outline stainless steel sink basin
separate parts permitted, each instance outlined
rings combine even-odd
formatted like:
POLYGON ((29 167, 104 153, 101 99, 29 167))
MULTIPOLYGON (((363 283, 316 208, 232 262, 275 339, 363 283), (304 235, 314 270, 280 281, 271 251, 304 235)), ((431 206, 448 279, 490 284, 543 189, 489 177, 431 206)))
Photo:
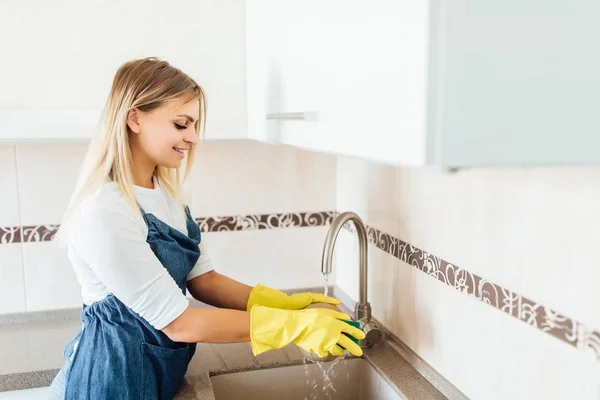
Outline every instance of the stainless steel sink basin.
POLYGON ((398 400, 403 399, 375 370, 366 360, 362 359, 341 360, 334 365, 330 362, 319 365, 309 362, 305 365, 290 366, 259 370, 223 374, 210 377, 216 400, 267 400, 274 399, 297 400, 398 400), (325 380, 323 370, 328 370, 329 381, 325 380))

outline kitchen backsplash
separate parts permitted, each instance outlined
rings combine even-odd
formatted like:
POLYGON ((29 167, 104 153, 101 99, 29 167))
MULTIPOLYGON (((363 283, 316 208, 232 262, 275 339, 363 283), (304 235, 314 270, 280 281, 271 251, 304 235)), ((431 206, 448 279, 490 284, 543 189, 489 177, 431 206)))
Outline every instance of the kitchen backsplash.
MULTIPOLYGON (((283 146, 274 146, 248 141, 203 142, 187 192, 191 209, 201 228, 216 269, 249 284, 262 283, 281 288, 321 287, 320 258, 327 227, 336 212, 356 211, 369 226, 369 297, 375 318, 466 395, 474 399, 600 399, 600 293, 596 290, 600 277, 595 251, 600 233, 600 187, 591 183, 600 178, 600 167, 472 169, 449 173, 429 168, 397 168, 351 158, 319 154, 283 146)), ((81 304, 79 286, 66 258, 50 240, 64 210, 85 151, 84 145, 0 147, 0 187, 4 188, 0 200, 0 314, 77 307, 81 304)), ((333 282, 354 299, 358 298, 358 248, 355 236, 346 229, 337 240, 333 282)))
MULTIPOLYGON (((577 399, 596 400, 600 398, 600 294, 597 290, 600 274, 597 264, 597 249, 600 236, 600 186, 593 184, 600 179, 600 167, 469 169, 451 173, 425 168, 395 168, 351 158, 339 157, 337 168, 337 211, 356 211, 371 228, 369 300, 372 304, 374 316, 436 370, 472 399, 577 399)), ((354 298, 358 296, 357 252, 356 237, 345 231, 339 239, 336 285, 354 298)))
MULTIPOLYGON (((275 146, 248 141, 205 141, 199 147, 199 155, 186 191, 191 210, 205 232, 203 237, 215 267, 220 271, 249 284, 261 283, 281 288, 312 287, 322 285, 323 280, 320 271, 320 257, 327 224, 335 207, 335 157, 304 151, 289 147, 275 146)), ((76 181, 78 169, 87 149, 86 145, 60 145, 0 147, 0 185, 2 192, 0 199, 0 314, 79 307, 81 303, 80 288, 66 256, 50 239, 60 222, 76 181)))

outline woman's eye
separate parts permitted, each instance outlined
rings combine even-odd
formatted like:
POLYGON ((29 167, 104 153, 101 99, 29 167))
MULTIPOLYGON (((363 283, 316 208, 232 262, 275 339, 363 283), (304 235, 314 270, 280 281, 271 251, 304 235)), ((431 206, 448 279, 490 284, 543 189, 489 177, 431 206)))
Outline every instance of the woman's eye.
POLYGON ((175 125, 176 129, 180 130, 187 129, 187 126, 182 125, 175 123, 175 125))

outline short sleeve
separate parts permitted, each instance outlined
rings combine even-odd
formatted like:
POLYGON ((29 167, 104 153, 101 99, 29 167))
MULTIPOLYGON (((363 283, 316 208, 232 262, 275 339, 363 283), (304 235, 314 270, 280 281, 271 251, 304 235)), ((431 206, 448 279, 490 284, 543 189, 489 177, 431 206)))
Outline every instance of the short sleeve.
POLYGON ((200 256, 194 267, 187 276, 187 280, 189 281, 214 269, 209 255, 206 250, 206 246, 202 240, 199 245, 200 252, 200 256))
POLYGON ((79 210, 69 235, 69 246, 90 268, 107 289, 128 307, 147 321, 156 329, 161 330, 182 314, 189 305, 189 301, 179 288, 171 276, 155 255, 146 240, 145 224, 140 224, 141 217, 125 202, 118 201, 108 205, 104 203, 85 205, 79 210))

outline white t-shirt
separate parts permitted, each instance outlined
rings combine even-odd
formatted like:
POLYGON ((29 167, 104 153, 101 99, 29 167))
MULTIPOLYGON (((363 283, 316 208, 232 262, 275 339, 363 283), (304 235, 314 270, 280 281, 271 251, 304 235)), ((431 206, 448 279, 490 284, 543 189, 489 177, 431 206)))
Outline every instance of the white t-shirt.
MULTIPOLYGON (((158 330, 162 329, 184 312, 190 302, 179 288, 164 266, 159 261, 146 241, 148 229, 139 211, 133 209, 121 193, 116 183, 110 182, 103 185, 84 201, 73 216, 67 249, 69 258, 82 288, 83 302, 88 305, 103 299, 111 293, 158 330)), ((179 208, 167 191, 160 187, 155 179, 154 189, 135 186, 136 199, 146 213, 151 213, 161 221, 187 235, 186 219, 185 212, 179 208)), ((213 269, 202 241, 200 245, 201 256, 187 277, 188 281, 213 269)))

